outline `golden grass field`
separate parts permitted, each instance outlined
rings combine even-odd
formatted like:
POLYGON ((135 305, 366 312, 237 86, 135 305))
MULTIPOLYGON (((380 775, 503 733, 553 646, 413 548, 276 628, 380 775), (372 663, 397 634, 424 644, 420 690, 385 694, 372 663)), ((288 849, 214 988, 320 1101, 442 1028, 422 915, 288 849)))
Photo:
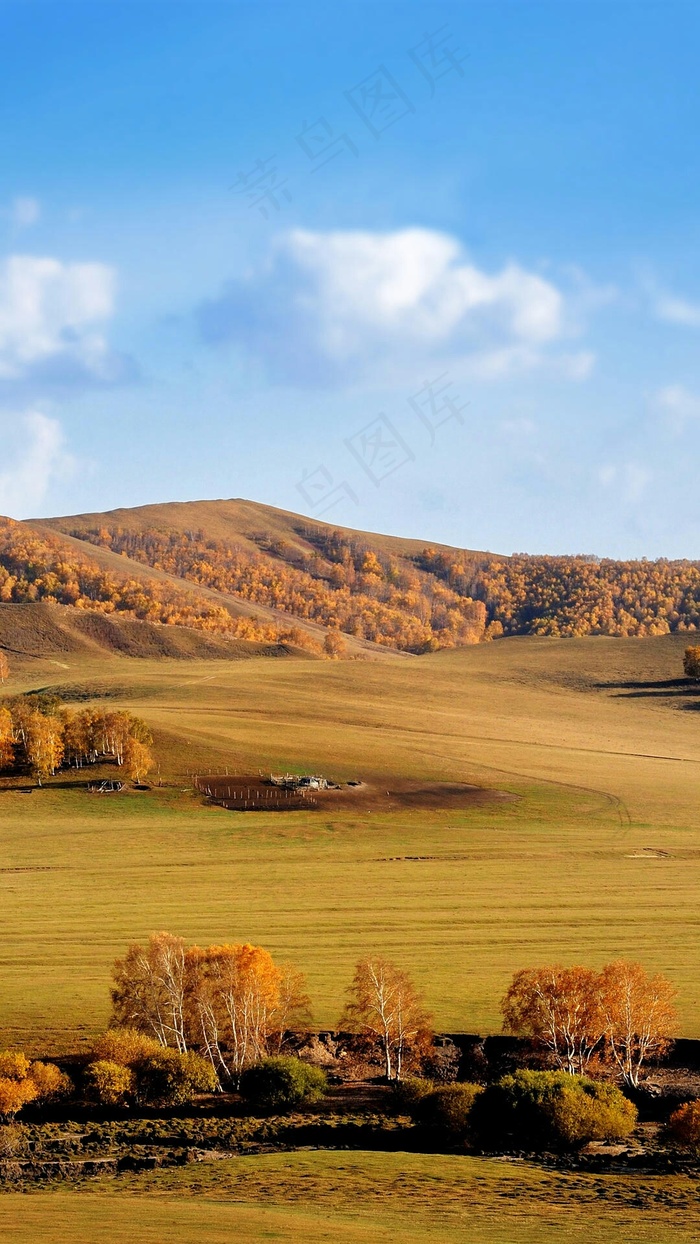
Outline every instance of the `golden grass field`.
POLYGON ((298 963, 308 974, 318 1026, 335 1024, 355 959, 369 949, 395 957, 415 974, 443 1031, 498 1031, 500 997, 515 968, 553 959, 597 963, 625 954, 666 972, 678 986, 684 1035, 700 1036, 700 717, 692 688, 665 685, 681 671, 682 636, 654 639, 510 640, 422 657, 333 662, 286 659, 158 661, 83 656, 19 666, 7 690, 64 685, 77 695, 98 693, 144 717, 155 729, 164 787, 98 798, 63 781, 31 794, 0 790, 1 1038, 47 1049, 80 1047, 108 1018, 109 964, 128 942, 161 927, 201 942, 249 938, 298 963), (209 807, 192 790, 188 772, 228 767, 232 773, 292 767, 372 779, 379 793, 395 779, 475 782, 519 797, 453 809, 333 809, 285 814, 240 814, 209 807))
MULTIPOLYGON (((62 776, 42 791, 0 790, 0 1041, 39 1051, 81 1049, 108 1019, 109 964, 128 942, 162 927, 199 942, 249 938, 296 962, 307 972, 319 1027, 335 1024, 355 958, 370 948, 394 957, 415 974, 443 1030, 498 1031, 500 997, 514 968, 552 959, 598 963, 627 954, 667 973, 678 986, 684 1035, 700 1037, 700 719, 693 687, 672 685, 680 672, 683 640, 512 640, 423 657, 334 662, 282 659, 158 661, 81 654, 16 665, 7 692, 59 685, 77 697, 91 695, 142 715, 154 728, 164 787, 104 797, 91 796, 62 776), (240 814, 206 806, 190 787, 192 771, 297 768, 371 780, 377 806, 280 814, 240 814), (474 782, 518 798, 450 808, 382 810, 382 790, 407 777, 418 782, 474 782)), ((0 1236, 16 1244, 90 1244, 105 1237, 117 1244, 194 1244, 257 1240, 498 1244, 662 1244, 697 1239, 697 1185, 681 1177, 567 1175, 521 1164, 443 1155, 304 1152, 243 1158, 69 1188, 0 1196, 0 1236)))
POLYGON ((462 1156, 392 1153, 300 1152, 231 1159, 182 1169, 130 1177, 96 1183, 77 1189, 0 1195, 0 1235, 14 1244, 92 1244, 105 1238, 116 1244, 227 1244, 232 1239, 244 1244, 267 1240, 288 1244, 369 1244, 399 1241, 409 1244, 599 1244, 689 1244, 697 1239, 697 1183, 688 1177, 598 1176, 551 1172, 525 1164, 462 1156))

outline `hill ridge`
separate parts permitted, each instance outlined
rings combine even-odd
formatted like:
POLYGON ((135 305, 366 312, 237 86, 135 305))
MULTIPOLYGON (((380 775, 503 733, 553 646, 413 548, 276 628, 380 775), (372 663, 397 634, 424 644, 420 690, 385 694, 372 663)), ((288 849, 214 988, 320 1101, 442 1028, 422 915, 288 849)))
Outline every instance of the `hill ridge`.
POLYGON ((700 630, 700 563, 689 561, 620 561, 577 555, 503 555, 359 531, 254 502, 236 498, 148 505, 17 523, 0 519, 0 600, 25 603, 43 599, 92 610, 225 634, 232 638, 307 648, 318 655, 418 654, 510 635, 573 636, 596 635, 639 636, 700 630))

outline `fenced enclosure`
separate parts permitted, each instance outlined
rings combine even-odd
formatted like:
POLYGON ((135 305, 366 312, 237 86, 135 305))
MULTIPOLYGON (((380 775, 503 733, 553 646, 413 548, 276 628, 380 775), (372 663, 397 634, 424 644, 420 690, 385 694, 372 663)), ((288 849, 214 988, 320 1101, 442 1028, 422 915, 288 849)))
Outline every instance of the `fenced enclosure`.
POLYGON ((216 775, 199 775, 194 777, 194 788, 216 805, 235 811, 253 811, 284 812, 317 807, 317 800, 309 790, 304 788, 284 788, 263 778, 245 778, 216 775))

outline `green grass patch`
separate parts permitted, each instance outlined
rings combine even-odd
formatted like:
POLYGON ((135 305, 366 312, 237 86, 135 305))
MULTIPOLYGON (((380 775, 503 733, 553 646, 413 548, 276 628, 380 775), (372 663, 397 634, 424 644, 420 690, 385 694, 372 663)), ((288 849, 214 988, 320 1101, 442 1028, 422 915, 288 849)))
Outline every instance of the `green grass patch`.
POLYGON ((151 1244, 166 1238, 179 1244, 222 1244, 230 1239, 243 1240, 362 1242, 404 1240, 421 1244, 439 1239, 447 1244, 542 1244, 683 1244, 697 1238, 698 1195, 696 1182, 683 1176, 600 1176, 552 1172, 526 1164, 447 1155, 303 1152, 227 1159, 87 1185, 75 1190, 0 1195, 0 1233, 14 1244, 64 1244, 87 1244, 104 1237, 121 1244, 136 1238, 151 1244))

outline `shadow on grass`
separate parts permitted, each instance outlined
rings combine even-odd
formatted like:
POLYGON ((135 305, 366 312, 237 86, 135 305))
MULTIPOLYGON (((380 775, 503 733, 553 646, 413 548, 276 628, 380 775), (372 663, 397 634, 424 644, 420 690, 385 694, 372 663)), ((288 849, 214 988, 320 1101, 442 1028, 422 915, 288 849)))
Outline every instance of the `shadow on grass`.
POLYGON ((700 699, 700 682, 685 678, 651 680, 649 681, 636 680, 621 682, 599 682, 595 684, 597 689, 606 690, 617 693, 614 698, 682 699, 689 697, 700 699))

